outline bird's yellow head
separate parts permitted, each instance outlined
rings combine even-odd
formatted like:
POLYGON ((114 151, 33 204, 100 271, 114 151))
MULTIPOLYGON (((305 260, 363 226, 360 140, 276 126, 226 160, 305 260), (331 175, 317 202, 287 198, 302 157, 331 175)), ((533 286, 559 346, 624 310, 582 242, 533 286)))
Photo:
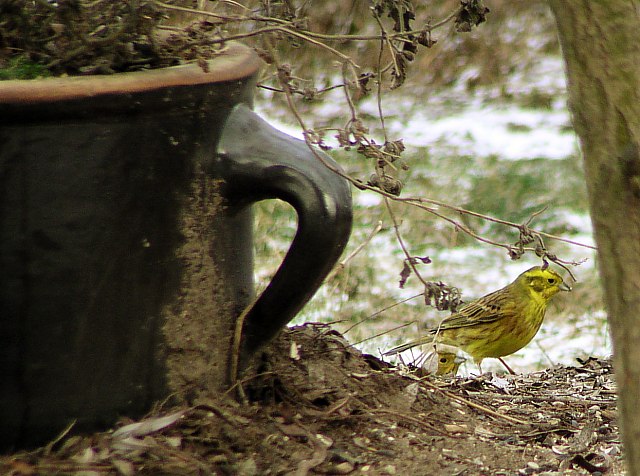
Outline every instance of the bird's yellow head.
POLYGON ((450 345, 437 343, 433 345, 433 350, 427 354, 424 354, 424 360, 422 363, 421 368, 424 374, 434 374, 440 376, 447 376, 451 375, 455 376, 461 364, 467 360, 462 356, 458 348, 450 345))
POLYGON ((525 289, 537 300, 542 299, 545 303, 560 291, 571 291, 571 288, 563 282, 563 278, 556 272, 548 268, 538 266, 530 269, 521 274, 514 283, 520 289, 525 289))
POLYGON ((456 375, 461 364, 467 360, 456 352, 446 351, 437 352, 437 357, 438 361, 436 375, 444 376, 447 375, 456 375))

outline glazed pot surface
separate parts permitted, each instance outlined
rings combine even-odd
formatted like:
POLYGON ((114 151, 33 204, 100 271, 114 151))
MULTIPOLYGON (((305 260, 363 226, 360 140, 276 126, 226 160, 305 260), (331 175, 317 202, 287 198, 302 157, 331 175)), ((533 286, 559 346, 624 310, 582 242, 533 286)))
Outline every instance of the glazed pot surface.
POLYGON ((73 422, 77 430, 92 430, 110 425, 121 415, 140 416, 156 401, 172 393, 187 400, 199 392, 219 392, 228 388, 234 348, 240 367, 293 317, 316 290, 346 245, 351 225, 350 193, 346 182, 325 165, 301 142, 279 133, 250 111, 260 61, 249 48, 231 44, 223 57, 210 61, 208 73, 194 65, 117 76, 0 82, 0 370, 4 379, 0 398, 0 447, 42 444, 73 422), (264 294, 255 301, 253 278, 252 202, 277 197, 292 203, 298 214, 299 229, 285 260, 264 294), (249 306, 240 344, 233 339, 237 317, 249 306))

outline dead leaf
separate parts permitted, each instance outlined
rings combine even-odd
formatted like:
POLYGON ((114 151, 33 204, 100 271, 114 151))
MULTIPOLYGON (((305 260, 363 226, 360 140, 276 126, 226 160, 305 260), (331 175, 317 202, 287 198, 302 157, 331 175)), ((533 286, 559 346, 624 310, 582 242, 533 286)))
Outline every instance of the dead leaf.
POLYGON ((122 440, 133 437, 133 438, 137 438, 151 434, 161 430, 173 424, 183 416, 184 416, 187 410, 183 410, 166 416, 151 418, 124 426, 115 431, 112 435, 113 440, 122 440))
POLYGON ((445 430, 446 430, 451 433, 455 433, 468 432, 468 426, 465 424, 445 424, 444 426, 445 430))
POLYGON ((111 463, 121 476, 133 476, 135 473, 135 468, 132 462, 126 460, 120 459, 114 459, 111 463))
POLYGON ((289 357, 294 360, 300 360, 299 347, 294 341, 292 341, 290 347, 289 357))

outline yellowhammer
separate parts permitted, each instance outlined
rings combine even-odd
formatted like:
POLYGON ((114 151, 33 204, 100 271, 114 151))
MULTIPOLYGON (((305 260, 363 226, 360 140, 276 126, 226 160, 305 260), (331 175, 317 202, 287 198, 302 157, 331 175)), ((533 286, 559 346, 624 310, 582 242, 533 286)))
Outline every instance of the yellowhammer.
POLYGON ((547 305, 550 299, 561 290, 570 292, 571 288, 564 283, 562 277, 554 271, 545 267, 533 267, 520 275, 511 283, 505 287, 464 305, 455 313, 445 318, 437 328, 429 330, 427 335, 389 350, 383 355, 393 355, 416 346, 434 342, 441 343, 457 347, 469 354, 479 366, 485 357, 500 358, 514 353, 529 343, 537 333, 543 321, 547 305))

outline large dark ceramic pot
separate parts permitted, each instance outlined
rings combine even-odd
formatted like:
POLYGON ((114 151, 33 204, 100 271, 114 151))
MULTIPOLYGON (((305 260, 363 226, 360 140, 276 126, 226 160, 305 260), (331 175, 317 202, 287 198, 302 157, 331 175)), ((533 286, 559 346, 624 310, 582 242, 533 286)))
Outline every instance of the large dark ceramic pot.
MULTIPOLYGON (((5 448, 42 443, 74 421, 76 430, 96 429, 112 423, 120 415, 138 416, 155 401, 173 393, 185 396, 224 390, 228 385, 233 333, 239 314, 250 308, 242 324, 241 366, 285 325, 314 293, 343 250, 351 228, 351 204, 348 184, 316 158, 304 143, 276 131, 250 110, 260 62, 251 49, 231 43, 219 57, 208 62, 206 69, 196 65, 107 76, 0 82, 0 446, 5 448), (298 230, 285 258, 266 291, 254 302, 251 205, 261 199, 285 199, 298 213, 298 230)), ((335 167, 329 156, 323 160, 335 167)))

